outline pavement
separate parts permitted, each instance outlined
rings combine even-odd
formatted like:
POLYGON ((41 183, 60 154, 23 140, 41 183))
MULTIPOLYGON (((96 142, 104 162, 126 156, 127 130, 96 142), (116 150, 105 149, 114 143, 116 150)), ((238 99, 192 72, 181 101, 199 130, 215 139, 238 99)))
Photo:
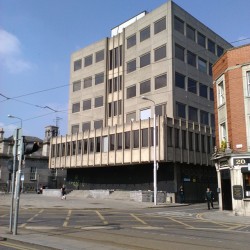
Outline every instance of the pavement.
MULTIPOLYGON (((68 195, 66 200, 61 200, 60 197, 52 197, 35 194, 21 194, 19 207, 23 209, 36 208, 43 208, 48 209, 52 208, 61 209, 59 208, 68 209, 94 209, 98 210, 107 209, 114 209, 119 210, 134 209, 163 208, 185 206, 189 206, 189 204, 169 203, 164 203, 155 205, 149 202, 138 202, 125 200, 103 199, 86 198, 80 197, 75 197, 68 195)), ((74 240, 66 239, 44 232, 42 234, 34 232, 31 235, 29 230, 22 228, 18 228, 18 234, 14 235, 9 232, 8 226, 0 226, 0 240, 12 239, 13 240, 50 247, 56 249, 71 249, 78 250, 88 249, 95 250, 99 249, 106 250, 122 250, 126 248, 109 246, 105 247, 94 242, 84 242, 84 246, 79 246, 79 241, 78 243, 74 240)), ((205 210, 196 217, 199 219, 227 223, 232 223, 250 225, 250 217, 242 216, 235 216, 232 211, 221 211, 217 209, 212 210, 205 210)), ((0 194, 0 206, 9 207, 11 203, 11 194, 0 194)))

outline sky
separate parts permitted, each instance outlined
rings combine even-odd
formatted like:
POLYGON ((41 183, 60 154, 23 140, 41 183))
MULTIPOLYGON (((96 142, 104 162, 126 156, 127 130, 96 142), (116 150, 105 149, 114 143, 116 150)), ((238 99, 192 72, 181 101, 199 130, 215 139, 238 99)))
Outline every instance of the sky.
MULTIPOLYGON (((55 0, 0 0, 0 128, 4 129, 6 137, 13 135, 16 128, 20 127, 22 122, 23 134, 44 138, 45 126, 58 124, 61 135, 65 135, 67 131, 67 115, 70 111, 68 105, 70 69, 70 57, 72 53, 91 44, 111 35, 111 29, 145 10, 150 12, 168 1, 165 0, 55 0), (8 118, 9 114, 18 118, 8 118)), ((234 46, 250 43, 249 14, 250 0, 176 0, 173 1, 234 46)))

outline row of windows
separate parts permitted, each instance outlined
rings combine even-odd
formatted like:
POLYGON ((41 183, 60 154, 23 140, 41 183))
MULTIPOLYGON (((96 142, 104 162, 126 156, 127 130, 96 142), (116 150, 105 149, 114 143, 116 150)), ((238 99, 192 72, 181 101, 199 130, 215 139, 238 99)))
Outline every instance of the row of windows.
POLYGON ((114 116, 121 115, 122 113, 122 100, 117 100, 119 101, 116 101, 108 103, 108 117, 112 117, 114 116))
POLYGON ((108 93, 113 93, 117 91, 122 90, 122 77, 121 75, 117 77, 112 78, 114 79, 109 79, 108 82, 108 93))
POLYGON ((202 83, 199 83, 195 80, 179 73, 177 72, 175 72, 175 86, 183 89, 187 91, 198 95, 207 99, 211 101, 214 101, 214 98, 213 89, 202 83))
MULTIPOLYGON (((157 34, 162 31, 166 29, 166 17, 164 17, 158 20, 154 23, 154 34, 157 34)), ((146 27, 139 31, 140 32, 139 36, 140 38, 140 42, 144 42, 143 41, 150 38, 151 34, 150 29, 150 25, 146 27)), ((133 34, 133 35, 127 38, 127 49, 128 49, 136 45, 137 43, 137 39, 136 34, 133 34)))
MULTIPOLYGON (((153 128, 145 128, 145 129, 130 131, 122 133, 112 134, 106 136, 91 138, 75 141, 65 143, 57 144, 57 149, 55 153, 55 145, 52 146, 52 157, 67 156, 79 154, 84 154, 96 152, 105 152, 117 150, 136 148, 143 147, 154 146, 153 139, 153 128), (140 134, 141 131, 141 136, 140 134)), ((156 136, 156 141, 156 145, 158 145, 158 136, 156 136)), ((156 127, 156 135, 158 134, 158 127, 156 127)))
POLYGON ((177 44, 175 44, 175 58, 176 58, 196 68, 201 72, 208 74, 211 76, 212 76, 212 63, 209 63, 204 59, 200 57, 188 50, 185 50, 185 48, 177 44))
MULTIPOLYGON (((90 121, 82 123, 82 132, 88 131, 91 130, 91 122, 90 121)), ((71 126, 71 134, 75 134, 80 132, 80 125, 78 124, 76 124, 71 126)), ((103 120, 98 120, 94 121, 94 129, 98 129, 103 127, 103 120)))
MULTIPOLYGON (((100 84, 104 82, 104 72, 100 72, 102 73, 95 74, 94 81, 95 85, 96 85, 100 84)), ((83 89, 88 88, 92 86, 92 82, 93 82, 92 76, 90 76, 83 79, 83 89)), ((81 80, 80 80, 73 82, 73 92, 75 92, 81 90, 81 80)))
POLYGON ((113 49, 109 51, 109 70, 111 70, 120 66, 122 66, 122 48, 123 48, 121 44, 120 46, 113 49))
MULTIPOLYGON (((154 62, 158 61, 166 57, 166 45, 164 45, 159 47, 155 49, 154 50, 154 62)), ((151 62, 151 52, 144 53, 146 54, 141 55, 139 59, 140 59, 139 63, 140 68, 142 68, 150 64, 151 62)), ((128 62, 127 63, 127 73, 130 73, 136 70, 137 68, 136 58, 135 58, 128 62)))
MULTIPOLYGON (((159 76, 156 76, 154 79, 154 89, 156 90, 167 86, 167 75, 166 73, 159 76)), ((149 79, 146 80, 140 83, 140 95, 147 93, 151 91, 151 80, 149 79)), ((136 84, 127 88, 126 93, 126 98, 129 99, 133 97, 136 97, 137 93, 136 88, 136 84)))
MULTIPOLYGON (((82 110, 85 111, 83 110, 88 110, 92 108, 92 103, 91 99, 85 99, 87 100, 83 100, 82 105, 82 110)), ((97 108, 103 106, 103 96, 99 96, 94 99, 94 108, 97 108)), ((73 103, 72 106, 72 113, 80 112, 80 102, 76 102, 78 103, 73 103)))
POLYGON ((213 127, 215 126, 214 114, 210 114, 210 123, 209 120, 209 113, 205 111, 201 110, 198 110, 197 108, 190 106, 186 106, 188 105, 178 102, 176 102, 176 116, 183 119, 199 123, 201 124, 210 125, 213 127))
MULTIPOLYGON (((80 70, 82 67, 82 63, 84 67, 87 67, 93 64, 93 54, 91 54, 83 58, 83 60, 81 59, 77 59, 79 60, 74 61, 74 71, 80 70)), ((101 50, 95 53, 95 62, 97 63, 104 60, 104 50, 105 49, 101 50)))
POLYGON ((175 16, 174 19, 174 26, 175 30, 186 36, 188 38, 195 42, 201 46, 219 57, 224 53, 224 49, 220 46, 215 44, 215 42, 208 38, 206 38, 206 36, 199 32, 194 29, 193 27, 186 23, 186 26, 183 20, 178 17, 175 16))

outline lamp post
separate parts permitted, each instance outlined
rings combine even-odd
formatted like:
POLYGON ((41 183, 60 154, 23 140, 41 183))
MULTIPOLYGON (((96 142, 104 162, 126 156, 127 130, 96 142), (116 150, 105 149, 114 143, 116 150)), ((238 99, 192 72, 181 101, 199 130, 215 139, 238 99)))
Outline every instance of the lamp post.
POLYGON ((8 117, 11 118, 19 119, 21 123, 21 127, 19 128, 22 128, 22 119, 20 118, 9 114, 8 117))
POLYGON ((153 179, 154 195, 154 205, 157 205, 157 171, 156 154, 156 121, 155 106, 155 101, 154 101, 151 99, 144 96, 140 97, 144 100, 145 100, 149 101, 153 103, 154 113, 153 120, 154 118, 153 131, 153 135, 154 151, 154 158, 153 175, 153 179))
POLYGON ((22 119, 18 117, 12 115, 8 115, 9 118, 19 119, 21 123, 21 127, 15 131, 15 143, 13 153, 13 164, 12 183, 12 196, 11 201, 10 218, 10 222, 9 229, 11 233, 12 231, 13 218, 14 198, 14 191, 15 193, 16 204, 15 211, 14 226, 14 230, 13 234, 16 235, 17 233, 17 223, 18 213, 20 190, 19 191, 21 173, 22 155, 23 146, 22 131, 22 119), (17 150, 19 147, 20 152, 19 158, 18 171, 17 180, 16 177, 16 170, 17 154, 17 150), (19 146, 18 145, 18 141, 20 138, 19 146), (16 182, 16 189, 15 186, 15 180, 16 182))

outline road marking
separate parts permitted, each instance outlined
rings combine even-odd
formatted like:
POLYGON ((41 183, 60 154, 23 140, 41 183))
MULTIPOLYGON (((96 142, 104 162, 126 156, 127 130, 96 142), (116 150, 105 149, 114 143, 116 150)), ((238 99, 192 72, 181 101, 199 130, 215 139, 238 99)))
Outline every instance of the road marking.
POLYGON ((135 215, 133 214, 129 214, 138 221, 145 225, 147 225, 147 223, 135 215))
POLYGON ((150 230, 158 230, 163 229, 165 228, 161 227, 147 226, 141 227, 143 226, 139 227, 131 227, 135 229, 150 230))
POLYGON ((33 219, 37 217, 37 215, 38 217, 40 213, 41 214, 44 210, 45 209, 41 209, 39 212, 29 219, 28 218, 27 222, 20 225, 21 228, 26 227, 26 226, 28 223, 29 222, 33 221, 33 219))
POLYGON ((96 211, 96 213, 106 226, 108 223, 105 219, 101 214, 100 212, 96 210, 95 213, 96 211))
POLYGON ((55 230, 59 228, 60 227, 46 226, 29 226, 25 227, 26 229, 33 230, 55 230))
POLYGON ((22 250, 37 250, 37 248, 33 248, 25 246, 22 247, 22 246, 12 243, 6 242, 6 241, 4 242, 0 242, 0 246, 10 247, 15 249, 22 250))
POLYGON ((173 221, 183 225, 189 228, 194 228, 194 227, 183 222, 182 222, 170 217, 167 218, 173 221))
POLYGON ((63 227, 67 227, 70 217, 72 213, 72 210, 69 210, 66 218, 63 224, 63 227))
POLYGON ((107 229, 114 229, 114 227, 110 226, 90 226, 88 227, 81 227, 81 229, 86 230, 92 230, 107 229))

